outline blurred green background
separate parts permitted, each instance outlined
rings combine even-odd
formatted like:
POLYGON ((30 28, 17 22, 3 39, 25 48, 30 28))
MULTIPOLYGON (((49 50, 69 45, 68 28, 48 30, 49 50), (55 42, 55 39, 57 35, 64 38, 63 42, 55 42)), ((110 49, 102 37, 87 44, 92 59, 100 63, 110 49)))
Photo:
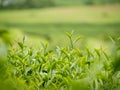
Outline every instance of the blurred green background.
POLYGON ((82 45, 84 44, 89 47, 100 47, 102 46, 106 48, 109 44, 109 35, 115 36, 118 35, 119 37, 120 33, 120 0, 0 0, 0 35, 1 39, 0 42, 4 42, 8 44, 10 42, 14 40, 21 40, 25 34, 29 39, 27 40, 29 44, 30 45, 34 45, 39 46, 40 42, 46 42, 46 41, 50 43, 50 47, 54 48, 56 45, 63 46, 67 46, 69 42, 67 37, 65 37, 65 32, 71 32, 72 30, 76 33, 73 35, 77 36, 80 35, 84 36, 84 41, 81 41, 82 45))

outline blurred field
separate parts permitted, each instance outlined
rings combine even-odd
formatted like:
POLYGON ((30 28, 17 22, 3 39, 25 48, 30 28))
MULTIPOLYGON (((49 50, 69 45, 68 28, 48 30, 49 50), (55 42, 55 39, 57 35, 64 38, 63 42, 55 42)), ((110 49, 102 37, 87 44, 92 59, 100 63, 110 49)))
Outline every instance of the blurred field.
POLYGON ((0 11, 0 22, 2 23, 15 24, 13 23, 19 24, 36 23, 95 23, 93 24, 100 23, 119 23, 120 21, 120 5, 108 5, 106 6, 85 6, 69 7, 58 7, 54 8, 40 9, 24 10, 16 10, 0 11))
MULTIPOLYGON (((66 31, 70 32, 73 30, 75 31, 75 35, 83 35, 91 40, 94 40, 91 42, 101 41, 106 40, 106 36, 113 34, 117 34, 120 35, 120 5, 118 4, 114 5, 110 5, 94 6, 74 6, 59 7, 42 9, 16 10, 1 10, 0 13, 0 27, 5 28, 9 30, 14 29, 18 29, 33 37, 41 38, 48 41, 54 45, 59 44, 57 45, 62 45, 67 43, 65 38, 64 34, 66 31)), ((39 40, 38 38, 37 43, 39 40)))

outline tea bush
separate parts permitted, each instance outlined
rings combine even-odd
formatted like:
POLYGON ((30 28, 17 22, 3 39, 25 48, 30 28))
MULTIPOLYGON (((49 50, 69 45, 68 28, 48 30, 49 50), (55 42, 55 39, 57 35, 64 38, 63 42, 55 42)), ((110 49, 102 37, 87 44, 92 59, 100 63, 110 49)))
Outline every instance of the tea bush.
POLYGON ((77 48, 75 45, 75 43, 82 39, 79 37, 75 39, 73 39, 73 33, 66 33, 66 34, 70 40, 70 46, 66 47, 61 47, 57 46, 55 50, 49 50, 48 47, 48 43, 42 44, 42 46, 41 47, 36 49, 36 48, 28 46, 25 43, 25 36, 22 41, 18 41, 15 45, 13 45, 9 48, 8 53, 6 59, 7 59, 7 63, 5 63, 6 69, 5 67, 6 73, 3 75, 7 75, 8 79, 10 78, 14 84, 10 86, 16 86, 15 90, 16 90, 16 88, 19 90, 48 90, 95 90, 120 90, 120 68, 119 64, 120 60, 120 38, 115 39, 111 37, 111 41, 112 40, 114 44, 113 53, 109 54, 102 49, 103 48, 97 49, 95 49, 91 50, 87 47, 83 49, 77 48))

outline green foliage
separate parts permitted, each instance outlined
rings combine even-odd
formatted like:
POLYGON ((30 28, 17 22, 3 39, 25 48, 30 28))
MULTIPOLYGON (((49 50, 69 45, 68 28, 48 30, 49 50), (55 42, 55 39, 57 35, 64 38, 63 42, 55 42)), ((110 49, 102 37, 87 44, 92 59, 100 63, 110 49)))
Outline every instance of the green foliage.
POLYGON ((15 78, 17 77, 13 75, 13 76, 10 75, 11 73, 10 69, 11 71, 12 69, 11 70, 12 66, 10 68, 8 67, 8 63, 5 56, 1 56, 0 54, 0 89, 3 90, 21 90, 19 89, 30 90, 28 89, 27 88, 25 84, 25 81, 21 78, 15 78))
POLYGON ((0 39, 2 39, 2 41, 6 44, 10 44, 12 40, 11 36, 8 30, 4 28, 0 28, 0 39))
POLYGON ((28 8, 40 8, 54 6, 54 4, 53 0, 0 0, 0 9, 21 9, 25 8, 23 9, 28 8))
POLYGON ((33 8, 41 8, 46 7, 57 6, 61 6, 70 5, 68 6, 77 5, 88 5, 103 4, 118 3, 120 3, 120 0, 0 0, 0 9, 18 9, 33 8))
MULTIPOLYGON (((25 41, 25 37, 24 37, 22 42, 18 41, 16 46, 10 48, 8 52, 7 59, 7 69, 3 70, 4 72, 5 70, 9 71, 9 78, 14 81, 15 79, 15 82, 22 82, 22 84, 16 83, 17 89, 23 88, 23 89, 27 87, 28 90, 55 90, 53 89, 62 90, 119 90, 120 88, 120 83, 119 74, 120 68, 119 70, 119 65, 117 64, 120 59, 112 58, 113 56, 106 53, 106 52, 101 49, 97 49, 91 50, 89 48, 81 49, 76 47, 75 49, 74 45, 77 41, 82 38, 78 37, 75 41, 72 37, 72 33, 67 33, 65 34, 69 37, 71 44, 71 46, 65 47, 58 47, 54 50, 49 50, 48 47, 48 43, 44 44, 42 43, 41 47, 37 49, 33 47, 26 46, 25 41)), ((118 56, 114 56, 115 57, 119 57, 119 53, 116 55, 118 56)), ((1 75, 4 74, 3 72, 1 75)), ((118 43, 117 46, 119 46, 118 43)), ((6 72, 5 75, 7 75, 6 72)), ((10 85, 13 86, 15 85, 10 85)))
POLYGON ((66 32, 66 34, 70 41, 71 47, 71 49, 73 49, 75 44, 77 43, 75 42, 78 42, 82 37, 81 36, 77 37, 74 41, 73 38, 73 31, 70 33, 66 32))

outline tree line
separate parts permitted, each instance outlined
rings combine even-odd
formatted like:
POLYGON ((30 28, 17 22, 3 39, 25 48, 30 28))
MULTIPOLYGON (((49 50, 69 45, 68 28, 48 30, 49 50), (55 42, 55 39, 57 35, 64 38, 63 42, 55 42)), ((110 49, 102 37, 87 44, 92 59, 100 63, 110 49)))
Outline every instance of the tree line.
POLYGON ((6 8, 12 9, 16 9, 29 8, 38 8, 47 7, 54 6, 55 5, 53 1, 54 0, 0 0, 0 9, 8 9, 6 8))
POLYGON ((49 7, 53 6, 51 7, 61 5, 66 5, 79 4, 77 3, 81 4, 90 5, 97 4, 101 4, 116 3, 120 3, 120 0, 0 0, 0 9, 17 9, 32 8, 38 8, 49 7))

